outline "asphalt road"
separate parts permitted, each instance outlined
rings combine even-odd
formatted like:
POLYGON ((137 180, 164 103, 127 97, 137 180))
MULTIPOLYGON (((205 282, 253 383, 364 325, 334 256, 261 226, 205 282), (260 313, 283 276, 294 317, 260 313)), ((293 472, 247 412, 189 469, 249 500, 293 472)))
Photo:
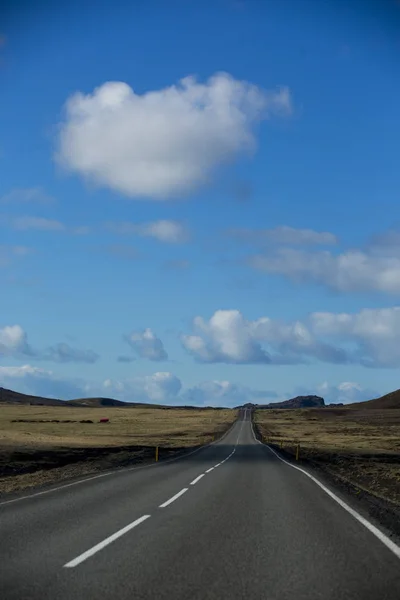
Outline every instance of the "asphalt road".
POLYGON ((5 600, 161 600, 205 599, 222 600, 250 599, 281 600, 400 600, 400 549, 368 524, 360 522, 358 513, 351 514, 347 505, 342 505, 316 482, 282 461, 254 438, 249 414, 242 417, 222 440, 189 456, 171 462, 94 478, 42 494, 0 504, 0 599, 5 600))

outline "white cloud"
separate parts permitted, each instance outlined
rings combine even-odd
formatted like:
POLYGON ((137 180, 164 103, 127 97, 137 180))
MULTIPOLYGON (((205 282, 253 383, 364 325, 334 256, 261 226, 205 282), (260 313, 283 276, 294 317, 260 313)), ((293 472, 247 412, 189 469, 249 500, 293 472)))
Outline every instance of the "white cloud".
POLYGON ((0 355, 11 356, 17 354, 29 354, 30 352, 29 346, 27 342, 27 336, 25 331, 18 325, 14 325, 12 326, 6 326, 0 330, 0 355))
POLYGON ((26 204, 24 203, 32 204, 30 203, 39 204, 51 204, 55 202, 54 198, 45 193, 42 187, 34 187, 30 188, 17 188, 12 190, 4 195, 0 196, 0 204, 26 204))
POLYGON ((364 388, 361 384, 354 382, 343 382, 337 385, 331 385, 327 382, 325 382, 317 386, 316 393, 324 398, 326 404, 337 403, 341 403, 346 404, 368 400, 378 397, 380 394, 374 390, 368 388, 364 388))
POLYGON ((258 244, 261 243, 289 245, 331 245, 336 244, 338 240, 335 235, 329 232, 320 232, 309 229, 299 229, 287 226, 282 226, 272 229, 256 229, 242 228, 229 230, 228 234, 240 240, 258 244))
POLYGON ((344 292, 373 290, 391 294, 398 294, 400 290, 400 257, 390 256, 379 256, 358 250, 350 250, 337 255, 327 251, 314 252, 284 247, 269 253, 253 256, 248 259, 248 264, 255 269, 269 273, 283 275, 297 282, 308 282, 322 284, 330 288, 344 292))
POLYGON ((128 235, 132 234, 144 237, 151 237, 156 239, 161 242, 168 243, 183 243, 189 239, 189 231, 184 225, 176 221, 170 220, 159 220, 142 224, 138 224, 129 222, 122 222, 108 223, 107 228, 112 232, 117 234, 128 235))
POLYGON ((334 363, 346 363, 349 359, 344 350, 316 339, 309 330, 306 325, 298 321, 288 324, 272 320, 267 317, 262 317, 254 321, 247 321, 239 310, 217 310, 208 322, 199 316, 194 319, 193 324, 195 334, 181 335, 181 341, 185 349, 194 356, 197 360, 205 362, 220 362, 242 364, 270 363, 275 364, 289 364, 306 362, 311 358, 334 363))
POLYGON ((65 109, 65 120, 61 125, 56 159, 67 168, 102 186, 108 187, 128 196, 161 200, 190 192, 208 181, 217 167, 245 151, 251 151, 255 149, 254 124, 274 114, 286 114, 291 112, 291 99, 287 88, 266 92, 247 82, 236 80, 227 73, 217 73, 204 84, 198 83, 194 77, 185 77, 177 85, 139 95, 125 82, 108 82, 95 89, 92 94, 76 93, 68 99, 65 109))
POLYGON ((337 364, 352 363, 375 368, 379 367, 396 368, 400 367, 400 306, 381 309, 364 309, 356 314, 320 312, 311 313, 304 321, 283 322, 264 317, 251 321, 245 319, 239 310, 217 310, 207 322, 201 317, 196 317, 193 322, 194 333, 181 336, 182 345, 197 360, 201 362, 241 364, 292 364, 319 361, 337 364))
POLYGON ((103 382, 103 386, 108 394, 115 394, 124 401, 162 403, 176 402, 182 386, 181 380, 170 372, 157 372, 151 375, 133 378, 129 380, 119 381, 108 379, 103 382))
POLYGON ((22 378, 28 375, 51 375, 53 372, 49 371, 28 365, 24 365, 22 366, 9 366, 5 367, 0 365, 0 379, 2 380, 5 378, 22 378))
POLYGON ((193 320, 194 329, 198 333, 194 335, 182 335, 181 340, 184 347, 197 359, 206 362, 258 363, 270 363, 271 359, 268 353, 263 349, 251 330, 251 323, 245 320, 240 312, 236 310, 218 310, 207 323, 200 315, 193 320))
POLYGON ((53 372, 27 365, 17 367, 13 366, 7 367, 0 367, 0 386, 14 390, 22 393, 60 399, 71 399, 86 395, 86 386, 82 381, 58 377, 53 372))
POLYGON ((146 328, 144 331, 135 331, 123 337, 136 353, 142 358, 146 358, 153 361, 162 361, 168 359, 168 355, 161 340, 156 336, 150 328, 146 328))
POLYGON ((0 356, 7 356, 17 358, 29 357, 38 360, 44 360, 61 363, 72 362, 94 363, 100 356, 91 350, 82 350, 74 348, 65 343, 60 343, 41 349, 33 348, 28 342, 28 338, 26 333, 20 325, 13 325, 0 328, 0 356))
POLYGON ((363 365, 373 367, 400 367, 400 347, 399 343, 400 333, 400 306, 380 309, 364 309, 355 314, 341 313, 318 312, 310 315, 310 324, 314 334, 327 336, 356 344, 357 348, 354 353, 363 365))
POLYGON ((162 242, 173 243, 180 243, 184 242, 189 238, 189 234, 186 228, 181 224, 175 221, 167 220, 160 220, 148 224, 144 229, 142 235, 155 238, 162 242))

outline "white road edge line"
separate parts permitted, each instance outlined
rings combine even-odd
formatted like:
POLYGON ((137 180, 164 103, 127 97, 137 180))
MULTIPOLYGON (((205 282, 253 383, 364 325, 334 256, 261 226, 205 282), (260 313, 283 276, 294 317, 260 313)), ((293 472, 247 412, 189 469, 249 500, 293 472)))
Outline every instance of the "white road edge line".
POLYGON ((205 476, 205 473, 204 473, 200 475, 193 480, 190 484, 191 485, 195 485, 199 480, 205 476))
POLYGON ((183 488, 183 489, 171 498, 164 503, 159 506, 159 508, 163 508, 167 506, 173 502, 182 495, 189 490, 187 489, 189 488, 183 488))
POLYGON ((222 464, 220 463, 217 464, 213 467, 216 468, 220 466, 222 464))
POLYGON ((209 469, 204 472, 206 473, 210 473, 213 469, 214 471, 214 467, 213 467, 209 468, 209 469))
POLYGON ((144 521, 148 519, 152 515, 144 515, 118 531, 101 542, 69 562, 64 565, 65 568, 72 568, 77 566, 107 546, 126 533, 144 521))
POLYGON ((252 432, 255 440, 266 448, 271 452, 280 460, 292 468, 299 471, 308 477, 345 510, 367 529, 389 549, 396 557, 400 559, 400 547, 395 543, 379 529, 356 511, 330 490, 315 477, 309 473, 304 469, 292 464, 283 458, 274 450, 270 446, 262 444, 262 442, 256 438, 254 431, 253 424, 252 422, 252 432))

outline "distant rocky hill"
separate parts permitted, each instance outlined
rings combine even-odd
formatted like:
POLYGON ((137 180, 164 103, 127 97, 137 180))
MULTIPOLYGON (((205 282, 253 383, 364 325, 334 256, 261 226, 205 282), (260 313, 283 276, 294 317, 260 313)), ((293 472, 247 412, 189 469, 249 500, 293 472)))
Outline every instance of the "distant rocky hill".
POLYGON ((323 398, 319 396, 313 395, 308 395, 306 396, 298 396, 288 400, 281 402, 275 403, 271 403, 259 408, 278 408, 291 409, 314 407, 325 407, 325 402, 323 398))
POLYGON ((321 397, 315 395, 303 396, 299 396, 283 402, 264 404, 265 405, 248 403, 236 408, 255 408, 259 409, 292 408, 324 407, 329 408, 341 407, 345 406, 346 408, 353 409, 400 409, 400 388, 383 396, 371 400, 344 405, 343 403, 333 403, 325 404, 324 399, 321 397))
POLYGON ((246 408, 269 409, 292 409, 314 407, 326 407, 325 402, 323 398, 315 395, 309 395, 305 396, 299 396, 285 401, 266 404, 256 404, 248 403, 236 408, 246 408))

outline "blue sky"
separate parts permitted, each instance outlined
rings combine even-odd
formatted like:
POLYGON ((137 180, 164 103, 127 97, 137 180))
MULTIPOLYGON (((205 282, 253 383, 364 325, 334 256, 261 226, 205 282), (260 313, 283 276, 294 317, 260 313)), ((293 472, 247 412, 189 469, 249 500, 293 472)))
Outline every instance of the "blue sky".
POLYGON ((243 401, 270 401, 301 393, 320 393, 329 402, 362 400, 398 388, 400 316, 399 141, 400 137, 398 57, 400 50, 398 2, 357 2, 252 0, 105 2, 35 3, 20 2, 3 9, 0 54, 2 101, 0 124, 0 385, 22 391, 66 398, 98 394, 132 400, 234 405, 243 401))

